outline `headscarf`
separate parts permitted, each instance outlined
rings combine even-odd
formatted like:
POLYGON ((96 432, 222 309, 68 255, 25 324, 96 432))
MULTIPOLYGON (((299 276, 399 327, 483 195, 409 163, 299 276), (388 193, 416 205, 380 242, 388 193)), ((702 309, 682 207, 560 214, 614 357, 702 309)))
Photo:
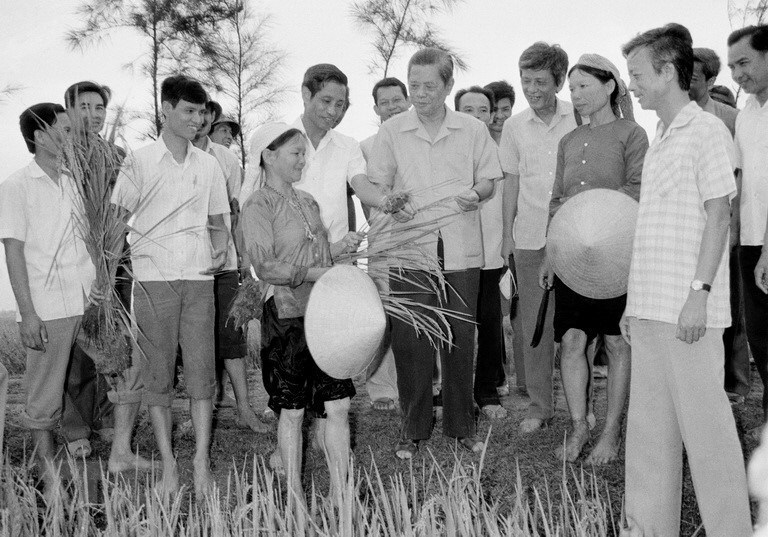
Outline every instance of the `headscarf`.
POLYGON ((609 59, 597 54, 583 54, 574 67, 576 68, 580 65, 594 68, 611 73, 618 88, 618 93, 615 105, 612 108, 615 115, 628 120, 634 121, 632 101, 625 84, 621 77, 617 67, 609 59))
POLYGON ((260 166, 262 152, 274 141, 284 133, 294 128, 283 122, 271 122, 263 125, 253 134, 250 144, 250 156, 251 160, 246 170, 238 201, 241 207, 250 196, 257 190, 263 186, 266 178, 264 169, 260 166))

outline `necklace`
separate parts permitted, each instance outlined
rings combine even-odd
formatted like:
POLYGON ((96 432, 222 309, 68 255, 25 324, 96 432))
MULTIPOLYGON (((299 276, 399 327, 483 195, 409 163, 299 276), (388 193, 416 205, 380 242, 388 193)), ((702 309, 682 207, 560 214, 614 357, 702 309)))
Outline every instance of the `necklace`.
POLYGON ((265 187, 271 190, 284 200, 289 206, 299 213, 303 221, 306 238, 312 241, 316 241, 316 235, 311 230, 311 226, 302 208, 296 192, 292 188, 292 199, 288 198, 270 185, 266 184, 265 187))

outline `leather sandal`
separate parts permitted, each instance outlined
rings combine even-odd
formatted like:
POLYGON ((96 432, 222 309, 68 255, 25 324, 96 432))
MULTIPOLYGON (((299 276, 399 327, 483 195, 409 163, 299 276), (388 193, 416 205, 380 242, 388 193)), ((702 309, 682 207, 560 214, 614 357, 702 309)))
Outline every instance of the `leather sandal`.
POLYGON ((418 441, 407 439, 399 441, 395 449, 395 455, 398 459, 403 460, 408 460, 414 458, 418 454, 419 448, 418 441))
POLYGON ((90 441, 84 438, 67 443, 67 450, 73 457, 78 458, 86 458, 90 456, 92 452, 90 441))

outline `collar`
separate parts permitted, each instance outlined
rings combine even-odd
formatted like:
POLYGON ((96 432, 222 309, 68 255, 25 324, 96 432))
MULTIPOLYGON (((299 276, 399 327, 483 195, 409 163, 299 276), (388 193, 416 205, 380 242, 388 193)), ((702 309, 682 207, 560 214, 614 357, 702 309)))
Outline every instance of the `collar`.
POLYGON ((328 130, 321 140, 316 150, 310 141, 303 123, 303 113, 295 120, 291 127, 296 128, 302 132, 305 136, 307 138, 308 146, 312 148, 313 150, 318 151, 327 144, 335 141, 337 133, 334 129, 328 130))
POLYGON ((750 94, 747 99, 745 106, 745 109, 749 108, 752 109, 763 112, 768 112, 768 101, 761 106, 755 94, 750 94))
POLYGON ((39 165, 33 157, 31 161, 27 167, 27 175, 33 178, 47 177, 47 175, 43 169, 39 165))
POLYGON ((400 132, 416 131, 416 136, 425 140, 431 143, 435 143, 441 139, 449 135, 451 131, 463 128, 462 118, 459 114, 444 105, 446 113, 445 117, 434 140, 432 140, 414 108, 400 114, 395 117, 404 117, 399 128, 400 132))
MULTIPOLYGON (((162 134, 151 144, 153 160, 158 164, 167 156, 175 162, 172 154, 165 143, 162 134)), ((187 153, 184 164, 185 167, 190 161, 190 159, 195 158, 195 151, 200 151, 188 140, 187 153)))
POLYGON ((665 131, 663 123, 660 119, 657 125, 656 137, 661 140, 665 139, 670 135, 672 131, 683 128, 695 118, 698 113, 702 111, 701 107, 694 101, 691 101, 685 105, 675 117, 665 131))
MULTIPOLYGON (((553 119, 548 126, 550 128, 557 124, 563 116, 573 115, 573 109, 571 103, 562 100, 556 97, 556 110, 553 119)), ((525 115, 525 120, 543 124, 543 122, 531 107, 529 107, 521 113, 525 115)))

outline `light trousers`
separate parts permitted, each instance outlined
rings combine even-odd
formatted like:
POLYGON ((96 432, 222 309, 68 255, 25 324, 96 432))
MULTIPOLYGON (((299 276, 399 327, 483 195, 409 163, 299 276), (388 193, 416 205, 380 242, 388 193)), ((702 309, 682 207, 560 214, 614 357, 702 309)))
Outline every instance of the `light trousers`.
POLYGON ((625 507, 628 527, 621 532, 625 536, 679 536, 682 480, 682 447, 686 451, 698 504, 707 535, 711 537, 744 537, 752 535, 744 460, 731 408, 723 386, 723 329, 708 328, 703 338, 691 345, 676 339, 676 324, 630 319, 632 357, 630 395, 626 440, 625 507))

